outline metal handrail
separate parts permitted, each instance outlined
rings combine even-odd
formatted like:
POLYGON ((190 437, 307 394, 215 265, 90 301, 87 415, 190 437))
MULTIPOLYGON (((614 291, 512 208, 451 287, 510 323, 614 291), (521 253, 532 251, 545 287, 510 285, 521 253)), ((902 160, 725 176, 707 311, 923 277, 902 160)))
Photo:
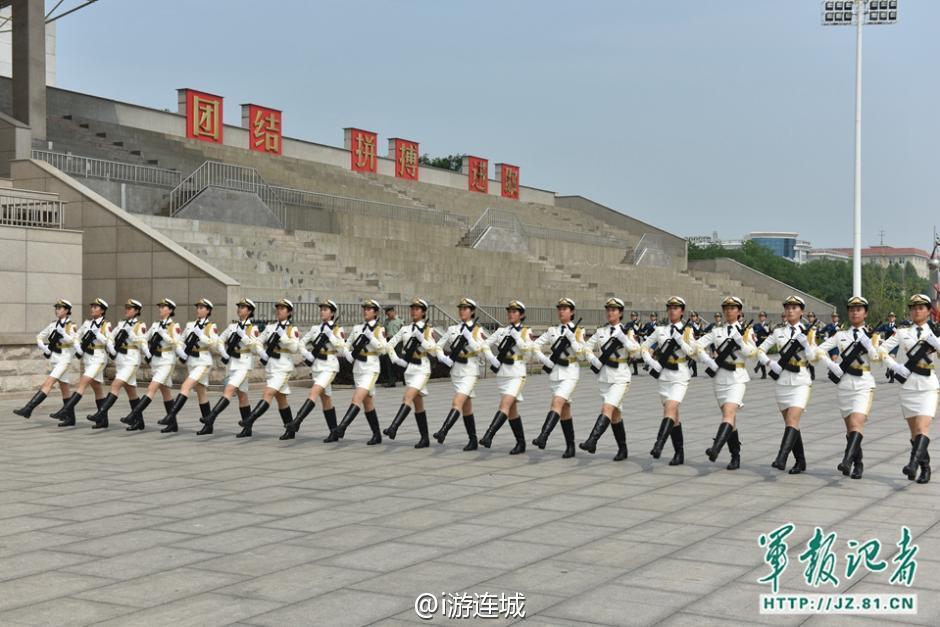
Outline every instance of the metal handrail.
POLYGON ((57 152, 33 149, 32 158, 46 162, 64 173, 83 177, 151 185, 171 188, 180 184, 182 174, 178 171, 150 166, 140 165, 57 152))
POLYGON ((628 245, 628 241, 612 236, 600 235, 550 228, 521 222, 516 214, 510 212, 487 207, 468 230, 462 241, 463 245, 472 248, 477 246, 489 229, 494 228, 509 230, 526 237, 563 241, 568 241, 593 246, 599 246, 626 249, 628 245))
POLYGON ((275 188, 267 184, 263 178, 254 168, 215 161, 207 161, 184 179, 170 192, 169 213, 171 217, 176 215, 188 204, 205 190, 211 188, 218 188, 255 194, 266 205, 273 211, 283 226, 285 219, 285 211, 284 204, 275 188))
POLYGON ((37 193, 7 189, 0 192, 0 225, 40 228, 63 229, 64 213, 64 203, 56 198, 52 199, 37 198, 37 193))

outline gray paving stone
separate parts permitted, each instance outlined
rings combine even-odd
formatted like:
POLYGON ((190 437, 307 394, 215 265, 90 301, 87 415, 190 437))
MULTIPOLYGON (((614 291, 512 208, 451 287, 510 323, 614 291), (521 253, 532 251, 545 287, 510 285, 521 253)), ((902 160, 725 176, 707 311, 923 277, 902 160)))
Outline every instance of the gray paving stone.
POLYGON ((60 598, 53 600, 34 604, 28 607, 0 613, 0 623, 5 624, 38 625, 90 625, 132 612, 136 608, 109 602, 101 602, 72 598, 60 598))
POLYGON ((229 586, 244 579, 243 576, 182 567, 139 577, 74 594, 76 598, 130 606, 134 609, 154 607, 198 594, 229 586))

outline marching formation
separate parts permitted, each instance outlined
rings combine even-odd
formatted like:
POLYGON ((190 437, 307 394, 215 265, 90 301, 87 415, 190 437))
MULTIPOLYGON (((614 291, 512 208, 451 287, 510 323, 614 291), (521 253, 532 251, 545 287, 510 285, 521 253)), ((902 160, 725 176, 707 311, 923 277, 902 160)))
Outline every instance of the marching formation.
POLYGON ((838 406, 846 428, 846 448, 838 470, 855 480, 863 477, 862 435, 876 390, 870 364, 883 360, 891 381, 899 383, 900 409, 910 428, 910 460, 901 472, 911 480, 926 484, 930 479, 929 428, 937 409, 940 386, 933 361, 940 349, 940 329, 930 321, 930 298, 918 293, 909 299, 910 326, 897 328, 893 320, 874 329, 867 326, 868 302, 858 295, 846 301, 850 326, 841 329, 836 316, 824 329, 804 320, 805 302, 794 295, 784 300, 781 325, 772 326, 762 311, 757 324, 743 322, 741 298, 725 297, 713 323, 705 327, 694 311, 686 321, 686 302, 677 295, 666 300, 666 320, 660 325, 654 314, 644 326, 635 311, 624 321, 625 302, 615 297, 605 301, 606 323, 589 336, 577 320, 575 300, 563 298, 557 302, 558 323, 536 337, 526 323, 526 305, 515 299, 506 306, 507 324, 488 335, 476 320, 477 303, 465 297, 457 304, 458 322, 439 334, 427 321, 428 302, 416 298, 410 305, 411 321, 388 338, 379 320, 380 304, 372 299, 362 302, 362 321, 347 334, 336 322, 337 304, 329 299, 319 303, 320 321, 305 333, 292 320, 294 304, 285 298, 275 303, 276 319, 260 326, 254 321, 255 303, 247 298, 236 303, 237 319, 222 329, 210 320, 214 305, 206 298, 194 303, 195 319, 182 327, 173 319, 178 305, 166 297, 157 304, 160 318, 149 327, 139 319, 143 304, 131 298, 124 305, 124 318, 113 327, 106 319, 109 303, 98 297, 89 304, 89 317, 79 326, 71 320, 72 304, 62 299, 55 303, 56 319, 37 335, 37 345, 50 363, 50 372, 38 392, 16 414, 28 419, 58 384, 63 405, 51 414, 62 427, 76 426, 75 409, 90 385, 98 411, 87 416, 94 430, 109 428, 109 416, 123 388, 131 410, 121 419, 128 431, 144 431, 146 412, 159 391, 164 404, 161 433, 178 432, 178 414, 195 391, 203 425, 196 435, 212 435, 215 422, 236 398, 240 414, 238 438, 251 437, 253 425, 276 403, 284 428, 282 440, 292 439, 319 402, 328 431, 324 443, 340 441, 361 411, 373 433, 367 445, 381 444, 383 434, 393 440, 412 411, 420 437, 415 449, 431 445, 425 404, 433 359, 449 369, 454 391, 451 407, 433 438, 441 445, 461 417, 468 437, 465 452, 491 446, 495 434, 508 422, 516 441, 510 455, 525 453, 527 444, 520 409, 530 363, 537 362, 548 375, 553 394, 541 430, 531 443, 543 450, 559 422, 565 439, 564 459, 576 456, 571 399, 586 364, 597 376, 600 410, 589 436, 577 446, 591 455, 609 427, 617 444, 616 462, 629 457, 622 405, 640 361, 657 382, 664 413, 650 455, 658 460, 668 442, 672 444, 671 466, 685 463, 680 409, 699 362, 712 379, 721 419, 706 457, 714 463, 726 445, 730 454, 729 471, 740 468, 742 443, 737 426, 749 379, 748 361, 775 381, 775 398, 785 427, 773 468, 785 471, 791 452, 794 460, 788 472, 797 475, 808 468, 800 421, 810 399, 816 365, 822 364, 837 387, 838 406), (387 428, 382 431, 373 399, 384 356, 404 371, 405 389, 399 409, 387 428), (496 374, 500 396, 496 413, 478 440, 473 406, 474 390, 485 366, 496 374), (340 358, 351 364, 355 389, 342 419, 338 422, 331 385, 341 368, 340 358), (298 356, 311 368, 312 388, 295 416, 287 399, 298 356), (215 354, 226 367, 225 390, 213 406, 207 388, 215 354), (250 402, 248 379, 257 362, 265 368, 265 388, 253 407, 250 402), (143 396, 138 395, 136 375, 145 362, 151 367, 151 381, 143 396), (187 375, 174 399, 172 392, 174 369, 183 365, 187 375), (104 371, 110 361, 115 365, 111 388, 105 388, 104 371), (81 373, 76 385, 70 369, 78 359, 81 373))

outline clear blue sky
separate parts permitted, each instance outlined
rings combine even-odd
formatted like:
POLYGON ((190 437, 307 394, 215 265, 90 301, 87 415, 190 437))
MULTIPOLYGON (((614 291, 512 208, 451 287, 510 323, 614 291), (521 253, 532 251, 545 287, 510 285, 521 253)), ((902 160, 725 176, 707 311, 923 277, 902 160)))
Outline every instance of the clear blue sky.
MULTIPOLYGON (((58 22, 58 83, 62 87, 161 108, 176 109, 176 87, 191 86, 226 96, 228 123, 239 124, 239 103, 250 101, 283 109, 286 135, 341 146, 344 125, 419 140, 423 151, 436 155, 465 152, 520 165, 523 184, 589 197, 681 235, 712 233, 734 238, 752 230, 796 230, 819 246, 851 246, 854 90, 854 30, 820 26, 820 3, 815 0, 634 0, 559 2, 546 0, 278 1, 216 0, 104 0, 58 22)), ((940 226, 940 36, 940 1, 901 0, 901 23, 865 29, 863 245, 877 243, 882 228, 888 245, 928 247, 932 226, 940 226)))

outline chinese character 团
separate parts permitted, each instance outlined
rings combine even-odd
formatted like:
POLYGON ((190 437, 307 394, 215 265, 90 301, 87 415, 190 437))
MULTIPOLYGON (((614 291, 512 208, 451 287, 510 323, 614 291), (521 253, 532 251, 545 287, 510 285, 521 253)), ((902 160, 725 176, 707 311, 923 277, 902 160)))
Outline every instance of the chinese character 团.
POLYGON ((193 127, 192 132, 194 137, 208 137, 215 141, 219 141, 221 121, 219 111, 221 107, 221 103, 219 100, 202 98, 197 95, 193 95, 193 107, 195 114, 193 118, 193 127))

